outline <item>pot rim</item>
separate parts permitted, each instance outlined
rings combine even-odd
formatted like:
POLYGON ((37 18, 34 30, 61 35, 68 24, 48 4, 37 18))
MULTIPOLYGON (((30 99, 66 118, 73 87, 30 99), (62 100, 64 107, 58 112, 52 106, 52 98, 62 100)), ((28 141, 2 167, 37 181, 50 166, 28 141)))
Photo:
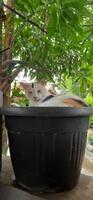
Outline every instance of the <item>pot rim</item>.
POLYGON ((80 117, 85 116, 89 117, 89 116, 93 115, 93 107, 85 107, 81 108, 67 107, 1 107, 0 109, 0 113, 1 115, 10 116, 18 116, 27 117, 25 116, 30 117, 80 117))

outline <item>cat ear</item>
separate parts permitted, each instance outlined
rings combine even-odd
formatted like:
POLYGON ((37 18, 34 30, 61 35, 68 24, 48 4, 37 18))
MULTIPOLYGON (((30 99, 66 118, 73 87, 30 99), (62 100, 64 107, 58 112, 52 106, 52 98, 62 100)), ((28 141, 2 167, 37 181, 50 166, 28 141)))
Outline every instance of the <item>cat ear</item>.
POLYGON ((49 92, 53 95, 58 95, 58 92, 56 90, 54 85, 52 84, 51 83, 48 89, 48 93, 49 92))
POLYGON ((20 84, 25 90, 29 85, 29 83, 25 82, 20 82, 20 84))
POLYGON ((51 88, 47 91, 49 92, 53 95, 58 95, 58 93, 56 92, 57 91, 51 88))
POLYGON ((47 84, 46 83, 45 79, 41 79, 40 81, 39 79, 39 84, 40 82, 43 86, 47 84))

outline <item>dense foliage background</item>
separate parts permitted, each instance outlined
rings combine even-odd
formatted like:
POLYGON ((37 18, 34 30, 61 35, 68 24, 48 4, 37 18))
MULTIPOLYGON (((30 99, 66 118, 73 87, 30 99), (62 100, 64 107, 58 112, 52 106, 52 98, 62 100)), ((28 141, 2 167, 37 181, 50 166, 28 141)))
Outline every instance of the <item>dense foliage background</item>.
POLYGON ((6 74, 6 76, 11 77, 16 68, 21 68, 18 72, 24 69, 25 76, 29 73, 31 79, 35 77, 38 79, 43 77, 49 81, 54 81, 60 89, 65 88, 81 96, 86 99, 89 103, 93 105, 93 47, 93 0, 29 0, 19 0, 15 1, 11 0, 5 0, 3 3, 3 8, 6 15, 6 24, 3 30, 3 48, 4 46, 4 33, 8 31, 9 33, 12 24, 12 38, 10 44, 10 49, 12 49, 12 58, 15 60, 22 61, 21 65, 16 62, 8 67, 6 74), (11 9, 7 8, 10 4, 12 4, 12 12, 7 14, 6 11, 11 9))

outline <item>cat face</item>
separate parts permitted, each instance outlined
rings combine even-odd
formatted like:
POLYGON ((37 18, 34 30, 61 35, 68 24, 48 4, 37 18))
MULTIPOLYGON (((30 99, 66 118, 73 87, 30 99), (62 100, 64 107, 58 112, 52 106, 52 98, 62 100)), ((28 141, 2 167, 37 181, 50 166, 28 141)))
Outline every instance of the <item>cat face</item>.
POLYGON ((22 86, 28 99, 32 101, 32 102, 36 102, 40 101, 46 96, 47 90, 44 83, 42 81, 40 82, 35 82, 31 83, 21 82, 20 83, 22 86))

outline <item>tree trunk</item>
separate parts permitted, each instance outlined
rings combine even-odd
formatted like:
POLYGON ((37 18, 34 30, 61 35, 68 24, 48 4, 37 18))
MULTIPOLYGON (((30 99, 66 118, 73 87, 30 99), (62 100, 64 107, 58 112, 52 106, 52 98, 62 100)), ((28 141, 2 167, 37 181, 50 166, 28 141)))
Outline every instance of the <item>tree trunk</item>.
MULTIPOLYGON (((2 16, 0 14, 0 52, 2 52, 2 16)), ((0 53, 0 77, 2 76, 2 53, 0 53)), ((0 83, 1 83, 1 79, 0 79, 0 83)))
MULTIPOLYGON (((2 165, 2 117, 0 116, 0 171, 1 171, 1 165, 2 165)), ((0 12, 0 52, 2 52, 2 21, 4 20, 2 19, 1 12, 0 12)), ((0 53, 0 77, 2 76, 2 53, 0 53)), ((0 80, 0 85, 1 85, 1 80, 0 80)), ((0 10, 1 11, 1 10, 0 10)))
MULTIPOLYGON (((11 41, 12 43, 13 33, 13 15, 11 11, 7 9, 6 14, 5 29, 5 49, 9 49, 6 51, 5 51, 4 55, 3 62, 7 62, 5 61, 12 59, 12 49, 11 51, 12 47, 12 45, 11 41)), ((3 78, 4 76, 4 81, 6 82, 5 87, 7 87, 7 90, 5 90, 4 95, 4 105, 6 105, 6 106, 10 104, 10 97, 11 83, 9 81, 6 81, 6 80, 8 80, 8 78, 7 72, 5 72, 3 78)), ((7 0, 7 5, 11 7, 12 9, 13 4, 13 0, 7 0)), ((7 68, 9 65, 6 66, 6 67, 7 68)))

